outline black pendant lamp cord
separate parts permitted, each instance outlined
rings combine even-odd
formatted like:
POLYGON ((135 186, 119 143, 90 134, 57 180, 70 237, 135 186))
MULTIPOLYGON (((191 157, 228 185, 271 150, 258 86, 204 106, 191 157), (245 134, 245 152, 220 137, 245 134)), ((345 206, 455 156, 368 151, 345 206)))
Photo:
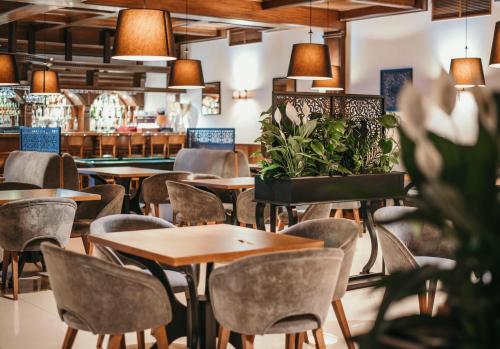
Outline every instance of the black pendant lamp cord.
POLYGON ((189 48, 188 35, 188 0, 185 0, 185 43, 186 47, 184 51, 185 53, 185 59, 188 59, 189 48))
POLYGON ((312 33, 313 35, 312 26, 312 0, 309 0, 309 4, 310 16, 310 24, 309 37, 310 45, 312 42, 312 33))

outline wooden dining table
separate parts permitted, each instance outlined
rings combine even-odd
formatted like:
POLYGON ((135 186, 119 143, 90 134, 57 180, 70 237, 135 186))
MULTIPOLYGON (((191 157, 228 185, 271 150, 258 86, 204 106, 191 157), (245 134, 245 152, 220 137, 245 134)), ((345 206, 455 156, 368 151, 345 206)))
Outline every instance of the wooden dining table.
POLYGON ((205 179, 189 179, 183 180, 183 183, 189 184, 194 186, 206 188, 210 190, 213 189, 225 190, 231 193, 231 199, 233 208, 231 218, 232 224, 237 225, 237 198, 241 190, 255 188, 255 181, 254 177, 233 177, 231 178, 205 179))
MULTIPOLYGON (((190 339, 187 347, 197 349, 199 339, 201 349, 216 349, 217 325, 210 302, 210 295, 208 291, 208 281, 205 285, 205 291, 204 295, 198 295, 194 279, 189 273, 185 273, 189 287, 190 311, 176 299, 164 271, 165 266, 180 268, 202 263, 207 263, 207 281, 215 263, 224 263, 233 261, 243 257, 266 253, 314 248, 323 248, 324 242, 320 241, 273 233, 233 225, 221 224, 211 225, 134 231, 110 233, 88 236, 91 243, 110 248, 135 260, 148 268, 150 272, 162 282, 172 305, 173 315, 173 320, 166 328, 170 344, 178 338, 186 336, 190 339)), ((236 334, 231 340, 232 344, 237 348, 241 348, 241 342, 236 334)))
POLYGON ((106 184, 105 178, 113 178, 117 184, 122 185, 125 189, 125 195, 122 209, 122 213, 129 213, 132 211, 138 214, 142 214, 139 203, 141 189, 142 187, 142 181, 146 178, 158 174, 170 172, 166 170, 162 170, 146 168, 124 166, 122 167, 100 167, 78 168, 79 174, 89 175, 91 177, 98 183, 106 184), (134 196, 132 196, 130 192, 130 185, 132 178, 139 178, 139 184, 134 196))
POLYGON ((45 198, 65 198, 73 200, 78 202, 89 201, 96 201, 101 200, 101 196, 99 194, 95 194, 82 192, 65 189, 57 188, 59 189, 40 189, 18 190, 10 190, 0 191, 0 205, 14 201, 26 199, 45 198))

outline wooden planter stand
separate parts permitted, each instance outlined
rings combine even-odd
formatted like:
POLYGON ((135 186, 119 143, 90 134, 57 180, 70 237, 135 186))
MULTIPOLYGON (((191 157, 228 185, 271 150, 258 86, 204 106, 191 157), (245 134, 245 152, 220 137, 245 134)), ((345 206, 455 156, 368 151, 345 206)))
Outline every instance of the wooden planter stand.
POLYGON ((296 206, 331 202, 354 201, 360 201, 363 223, 370 236, 371 244, 371 251, 370 256, 360 275, 350 277, 350 289, 365 287, 371 286, 380 275, 369 272, 377 259, 378 249, 378 242, 371 207, 373 202, 394 199, 396 203, 405 198, 404 172, 392 172, 384 174, 367 174, 361 175, 288 178, 263 180, 259 177, 255 177, 255 186, 256 216, 258 229, 265 230, 264 215, 265 204, 271 204, 271 231, 276 232, 276 210, 277 206, 283 206, 287 209, 289 225, 297 224, 296 206))

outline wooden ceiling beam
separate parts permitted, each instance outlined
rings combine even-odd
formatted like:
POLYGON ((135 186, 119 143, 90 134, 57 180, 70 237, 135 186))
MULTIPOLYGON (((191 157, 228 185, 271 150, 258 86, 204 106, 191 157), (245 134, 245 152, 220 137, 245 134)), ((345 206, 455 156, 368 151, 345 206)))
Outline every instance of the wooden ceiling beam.
MULTIPOLYGON (((262 9, 266 10, 270 9, 286 7, 299 6, 304 6, 309 4, 310 2, 309 0, 263 0, 261 4, 262 9)), ((318 2, 323 0, 311 0, 312 3, 318 2)))
MULTIPOLYGON (((190 0, 189 5, 189 12, 192 17, 198 16, 202 18, 217 18, 226 22, 238 25, 243 24, 282 26, 308 26, 310 18, 309 15, 309 8, 303 7, 285 7, 263 10, 260 3, 255 1, 241 0, 219 0, 215 1, 199 0, 190 0)), ((180 14, 184 13, 185 9, 185 5, 183 1, 173 0, 146 0, 146 7, 165 10, 173 13, 180 14)), ((101 5, 106 6, 114 6, 126 8, 141 8, 143 4, 134 0, 83 0, 85 4, 101 5)), ((315 27, 327 27, 326 23, 328 10, 322 8, 312 7, 312 25, 315 27)), ((339 11, 329 10, 330 29, 341 27, 339 11)))
POLYGON ((394 8, 405 9, 414 9, 416 6, 416 1, 414 0, 351 0, 352 2, 357 3, 370 5, 375 6, 381 6, 394 8))
POLYGON ((71 27, 84 26, 89 23, 93 21, 107 19, 112 17, 116 17, 117 13, 109 13, 105 14, 98 15, 92 14, 81 14, 73 17, 71 21, 66 23, 47 27, 40 30, 41 31, 50 31, 64 29, 71 27))
MULTIPOLYGON (((57 5, 35 4, 27 4, 27 5, 20 7, 4 13, 0 14, 0 25, 5 24, 16 21, 19 21, 32 16, 37 15, 41 13, 45 13, 65 6, 63 4, 57 5)), ((63 1, 59 2, 62 3, 63 1)))

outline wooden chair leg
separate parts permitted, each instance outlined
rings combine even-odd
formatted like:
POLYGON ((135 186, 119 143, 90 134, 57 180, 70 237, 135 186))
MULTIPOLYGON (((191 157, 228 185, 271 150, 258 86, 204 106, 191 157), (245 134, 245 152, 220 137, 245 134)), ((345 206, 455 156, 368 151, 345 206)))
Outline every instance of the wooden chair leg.
POLYGON ((339 324, 346 343, 348 348, 350 349, 354 349, 355 348, 350 331, 348 322, 346 318, 344 310, 343 305, 340 299, 332 301, 332 306, 339 324))
POLYGON ((285 224, 280 220, 279 219, 278 224, 277 230, 280 231, 284 229, 285 228, 285 224))
POLYGON ((228 344, 230 335, 230 330, 222 326, 219 326, 219 331, 218 338, 217 349, 227 349, 228 344))
POLYGON ((74 343, 78 330, 68 327, 66 332, 62 347, 62 349, 71 349, 74 343))
POLYGON ((424 294, 419 294, 418 297, 420 314, 426 314, 427 310, 427 296, 424 292, 424 294))
POLYGON ((13 289, 13 299, 17 301, 18 300, 19 286, 19 277, 18 273, 19 269, 18 262, 19 264, 19 256, 18 252, 11 251, 10 254, 11 254, 12 264, 12 269, 13 289))
POLYGON ((106 335, 98 335, 98 337, 96 347, 97 348, 99 349, 102 348, 104 342, 105 336, 106 335))
POLYGON ((144 331, 140 331, 138 332, 137 333, 137 349, 146 349, 145 342, 145 335, 144 331))
POLYGON ((303 345, 305 340, 306 333, 305 332, 301 332, 296 335, 295 348, 296 349, 303 349, 303 345))
POLYGON ((342 218, 344 217, 343 212, 344 211, 340 209, 336 209, 336 211, 334 217, 335 218, 342 218))
POLYGON ((120 349, 123 335, 110 335, 109 341, 108 344, 107 349, 120 349))
POLYGON ((120 347, 120 349, 126 349, 125 334, 123 334, 121 338, 120 347))
POLYGON ((253 335, 242 335, 242 349, 254 349, 254 340, 255 336, 253 335))
POLYGON ((296 334, 286 334, 286 344, 285 348, 288 349, 295 349, 296 334))
POLYGON ((168 338, 165 326, 161 326, 156 328, 152 331, 153 336, 156 338, 157 344, 157 348, 160 349, 168 349, 169 345, 168 342, 168 338))
POLYGON ((155 216, 155 217, 159 218, 160 216, 160 209, 159 204, 154 204, 155 216))
POLYGON ((432 316, 434 303, 437 287, 437 280, 430 280, 429 283, 428 287, 427 300, 427 313, 432 316))
POLYGON ((354 209, 353 212, 356 224, 358 225, 359 229, 359 237, 361 237, 364 231, 364 227, 361 221, 359 209, 354 209))
POLYGON ((145 203, 144 206, 143 211, 144 209, 144 215, 147 216, 149 215, 150 211, 150 205, 149 203, 145 203))
POLYGON ((318 328, 318 329, 313 330, 313 334, 315 341, 316 345, 316 349, 326 349, 326 346, 325 342, 322 328, 318 328))
POLYGON ((93 251, 92 252, 93 248, 92 244, 88 238, 89 237, 85 234, 83 234, 82 236, 81 234, 82 241, 85 251, 87 255, 91 256, 93 251))
POLYGON ((3 253, 2 275, 1 274, 2 280, 2 290, 4 290, 8 288, 8 267, 10 263, 10 251, 4 250, 3 253))

